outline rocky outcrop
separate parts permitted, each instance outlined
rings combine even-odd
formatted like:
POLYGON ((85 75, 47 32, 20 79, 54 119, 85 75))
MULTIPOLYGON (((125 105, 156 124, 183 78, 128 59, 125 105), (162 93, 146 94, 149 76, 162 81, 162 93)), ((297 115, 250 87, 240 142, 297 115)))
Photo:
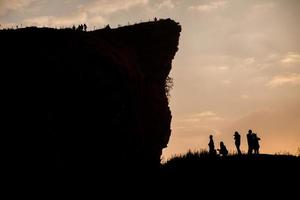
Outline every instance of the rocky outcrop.
POLYGON ((14 30, 0 30, 1 53, 7 64, 2 67, 6 81, 6 86, 10 112, 7 113, 9 122, 13 124, 8 134, 23 133, 24 141, 35 146, 34 150, 43 152, 48 164, 56 163, 58 167, 78 167, 102 166, 109 163, 127 165, 140 163, 147 164, 159 164, 162 149, 166 147, 170 136, 171 114, 166 93, 166 80, 171 69, 172 61, 178 49, 178 44, 181 28, 179 24, 169 19, 149 22, 112 29, 107 28, 90 32, 75 31, 68 29, 61 30, 46 28, 29 28, 14 30))

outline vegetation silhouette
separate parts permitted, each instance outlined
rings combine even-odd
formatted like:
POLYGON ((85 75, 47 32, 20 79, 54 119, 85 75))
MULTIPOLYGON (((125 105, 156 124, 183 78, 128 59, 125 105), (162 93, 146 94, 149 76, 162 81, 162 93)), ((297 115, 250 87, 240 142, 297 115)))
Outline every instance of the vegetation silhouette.
POLYGON ((239 180, 247 184, 247 179, 257 181, 266 181, 274 179, 278 181, 282 179, 286 179, 288 180, 298 174, 298 170, 300 166, 300 157, 291 155, 274 155, 262 154, 256 155, 240 154, 230 154, 227 156, 211 156, 207 150, 193 151, 189 150, 186 154, 174 156, 161 165, 162 175, 166 178, 178 178, 178 180, 184 179, 189 180, 200 180, 204 182, 215 182, 212 180, 221 178, 228 181, 233 180, 239 180), (240 180, 242 176, 244 178, 240 180))
MULTIPOLYGON (((212 135, 209 136, 208 150, 193 151, 189 150, 186 154, 176 155, 171 158, 162 164, 161 169, 161 175, 165 178, 175 180, 172 178, 183 181, 188 181, 200 179, 208 184, 212 184, 210 188, 213 188, 214 180, 222 180, 226 181, 243 179, 241 182, 251 185, 250 182, 260 183, 270 179, 282 180, 287 181, 288 177, 293 177, 298 173, 298 169, 300 166, 300 156, 296 156, 285 154, 278 155, 278 154, 273 155, 267 154, 258 154, 259 147, 254 145, 260 145, 254 143, 259 140, 258 136, 250 130, 249 131, 247 136, 251 136, 252 143, 251 147, 255 154, 249 153, 243 155, 240 149, 240 134, 236 131, 234 135, 234 138, 237 149, 236 154, 229 154, 227 149, 223 141, 220 142, 220 149, 217 149, 220 154, 214 154, 214 144, 212 135)), ((227 184, 223 185, 221 183, 220 187, 227 188, 227 184)))

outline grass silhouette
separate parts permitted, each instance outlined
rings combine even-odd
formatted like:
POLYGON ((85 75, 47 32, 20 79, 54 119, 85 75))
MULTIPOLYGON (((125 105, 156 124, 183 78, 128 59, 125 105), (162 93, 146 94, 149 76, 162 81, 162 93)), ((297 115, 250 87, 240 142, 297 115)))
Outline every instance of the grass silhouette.
POLYGON ((186 154, 178 155, 172 157, 161 165, 162 171, 167 177, 183 177, 189 179, 197 179, 199 178, 208 181, 213 177, 216 178, 216 177, 229 179, 233 178, 236 179, 240 179, 241 177, 251 179, 256 178, 260 179, 264 177, 293 177, 293 175, 297 174, 300 166, 300 157, 292 155, 272 155, 268 154, 250 155, 244 154, 240 155, 234 154, 230 154, 224 157, 218 155, 214 156, 209 155, 206 150, 193 151, 189 150, 186 154))
POLYGON ((162 164, 164 166, 168 166, 175 165, 183 163, 183 164, 191 162, 196 162, 203 163, 201 162, 228 161, 252 161, 250 162, 263 161, 267 162, 270 161, 299 161, 300 159, 300 155, 296 156, 288 153, 275 153, 274 155, 268 154, 248 155, 244 153, 242 155, 234 154, 236 153, 231 153, 227 156, 222 156, 218 155, 214 156, 209 155, 209 151, 203 149, 201 150, 188 150, 188 152, 184 154, 175 155, 162 164))

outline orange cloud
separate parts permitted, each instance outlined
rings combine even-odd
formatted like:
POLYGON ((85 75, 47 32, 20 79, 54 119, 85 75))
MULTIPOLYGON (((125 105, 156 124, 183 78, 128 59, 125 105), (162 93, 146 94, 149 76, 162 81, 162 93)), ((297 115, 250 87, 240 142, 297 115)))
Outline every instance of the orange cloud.
POLYGON ((29 6, 34 2, 37 0, 1 0, 0 3, 0 16, 2 16, 6 14, 11 11, 20 10, 21 10, 29 6))
POLYGON ((148 4, 148 0, 136 0, 124 1, 112 0, 108 1, 104 0, 99 0, 101 1, 93 1, 82 6, 81 9, 86 12, 93 14, 96 13, 100 13, 105 15, 109 14, 114 13, 121 10, 127 10, 131 8, 132 7, 139 5, 144 5, 148 4))
POLYGON ((276 87, 284 85, 296 85, 300 84, 300 74, 294 73, 290 74, 287 74, 274 76, 267 84, 267 86, 271 87, 276 87))
POLYGON ((164 0, 163 2, 158 5, 159 10, 160 9, 162 8, 166 8, 173 9, 175 7, 174 2, 173 4, 172 0, 164 0))
POLYGON ((25 25, 44 26, 48 26, 52 27, 59 26, 70 26, 74 24, 83 23, 85 23, 86 22, 88 17, 86 13, 81 13, 81 14, 70 16, 54 17, 56 16, 42 16, 25 19, 23 22, 25 25))
POLYGON ((290 52, 280 61, 283 63, 287 64, 300 63, 300 54, 291 52, 290 52))

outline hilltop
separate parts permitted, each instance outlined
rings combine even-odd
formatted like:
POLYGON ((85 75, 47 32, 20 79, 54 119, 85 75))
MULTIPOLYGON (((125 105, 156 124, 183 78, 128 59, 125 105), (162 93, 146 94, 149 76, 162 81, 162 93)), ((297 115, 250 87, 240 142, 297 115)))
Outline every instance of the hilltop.
POLYGON ((177 195, 182 194, 187 198, 198 196, 206 196, 226 198, 253 198, 255 199, 264 194, 268 197, 274 195, 281 195, 286 198, 292 197, 297 194, 298 188, 300 161, 300 157, 288 155, 270 155, 266 154, 254 155, 230 155, 226 157, 222 157, 218 156, 214 157, 209 156, 207 152, 190 152, 180 156, 175 156, 163 164, 160 169, 158 179, 161 183, 161 187, 166 187, 173 192, 171 195, 177 195))

